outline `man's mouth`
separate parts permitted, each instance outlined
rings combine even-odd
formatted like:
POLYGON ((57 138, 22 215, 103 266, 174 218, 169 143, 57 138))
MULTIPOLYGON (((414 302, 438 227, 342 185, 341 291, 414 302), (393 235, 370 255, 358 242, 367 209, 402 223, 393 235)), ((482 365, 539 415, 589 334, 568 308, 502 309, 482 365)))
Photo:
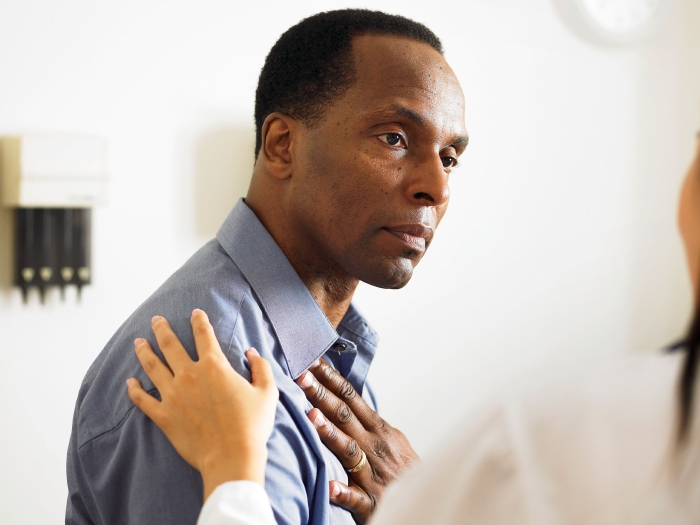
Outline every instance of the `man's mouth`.
POLYGON ((433 228, 420 224, 405 224, 382 228, 403 242, 410 249, 420 252, 424 252, 431 240, 434 232, 433 228))

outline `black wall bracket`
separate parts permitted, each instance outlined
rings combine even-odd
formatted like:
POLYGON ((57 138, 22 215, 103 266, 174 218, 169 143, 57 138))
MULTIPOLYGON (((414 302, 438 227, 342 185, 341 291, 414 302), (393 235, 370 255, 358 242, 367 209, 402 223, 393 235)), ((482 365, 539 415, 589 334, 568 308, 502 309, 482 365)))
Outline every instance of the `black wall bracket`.
POLYGON ((76 285, 79 299, 83 286, 91 283, 90 246, 91 210, 87 208, 15 208, 15 240, 16 250, 14 283, 22 289, 23 299, 27 303, 29 289, 34 287, 38 288, 42 304, 44 302, 46 289, 53 286, 61 287, 61 298, 65 300, 65 287, 76 285))

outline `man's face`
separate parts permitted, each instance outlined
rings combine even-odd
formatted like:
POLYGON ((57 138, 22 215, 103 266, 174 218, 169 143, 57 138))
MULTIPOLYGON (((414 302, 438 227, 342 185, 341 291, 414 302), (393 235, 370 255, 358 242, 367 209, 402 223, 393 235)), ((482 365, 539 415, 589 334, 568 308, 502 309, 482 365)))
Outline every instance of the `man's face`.
POLYGON ((442 56, 430 46, 404 38, 367 35, 353 39, 353 53, 357 80, 342 97, 329 108, 321 124, 311 129, 303 128, 298 145, 290 198, 294 199, 292 219, 324 263, 339 267, 353 277, 378 287, 399 289, 407 283, 430 243, 434 232, 447 208, 449 198, 448 175, 467 144, 463 95, 456 77, 442 56))

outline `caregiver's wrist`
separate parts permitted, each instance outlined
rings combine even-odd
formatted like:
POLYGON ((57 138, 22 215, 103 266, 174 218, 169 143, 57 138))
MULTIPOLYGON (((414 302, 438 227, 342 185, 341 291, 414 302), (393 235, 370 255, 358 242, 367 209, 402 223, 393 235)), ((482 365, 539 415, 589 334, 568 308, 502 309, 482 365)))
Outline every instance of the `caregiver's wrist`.
POLYGON ((265 469, 268 455, 266 447, 250 446, 248 447, 236 447, 231 455, 210 454, 203 461, 199 469, 202 476, 204 488, 204 499, 206 500, 216 487, 228 481, 246 480, 255 482, 264 487, 265 479, 265 469))

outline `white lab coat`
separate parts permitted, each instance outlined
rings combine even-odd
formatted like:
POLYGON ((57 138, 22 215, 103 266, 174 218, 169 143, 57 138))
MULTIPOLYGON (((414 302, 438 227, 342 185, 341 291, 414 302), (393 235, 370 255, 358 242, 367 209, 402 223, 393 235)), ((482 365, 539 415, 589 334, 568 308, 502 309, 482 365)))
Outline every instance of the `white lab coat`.
MULTIPOLYGON (((680 456, 674 447, 677 403, 676 387, 682 354, 628 357, 576 372, 563 372, 535 385, 510 389, 492 404, 469 416, 434 455, 410 470, 387 491, 370 525, 445 525, 470 524, 507 525, 591 524, 600 525, 700 523, 700 434, 695 424, 690 447, 680 456)), ((255 499, 249 499, 251 514, 243 518, 239 502, 251 496, 242 494, 253 485, 235 481, 218 488, 205 505, 199 525, 274 525, 263 489, 257 485, 255 499), (251 509, 253 501, 260 503, 260 508, 251 509)))
POLYGON ((260 484, 250 481, 233 481, 222 484, 215 489, 206 501, 200 514, 197 525, 276 525, 267 494, 260 484))

